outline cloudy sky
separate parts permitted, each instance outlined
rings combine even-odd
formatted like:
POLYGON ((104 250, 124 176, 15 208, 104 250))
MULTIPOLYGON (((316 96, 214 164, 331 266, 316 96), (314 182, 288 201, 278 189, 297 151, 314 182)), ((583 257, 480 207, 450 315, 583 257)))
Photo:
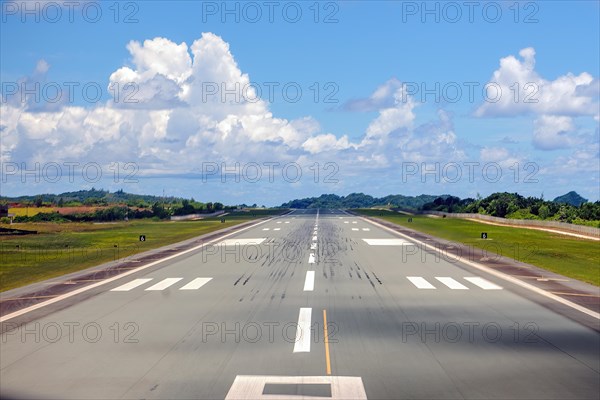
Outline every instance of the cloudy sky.
POLYGON ((26 2, 1 1, 0 66, 2 99, 0 118, 1 195, 56 193, 94 187, 138 193, 192 197, 201 201, 277 205, 290 199, 332 193, 364 192, 378 197, 388 194, 450 194, 466 197, 505 191, 551 198, 573 190, 594 201, 600 199, 599 106, 599 5, 598 1, 422 2, 396 1, 200 2, 183 1, 79 2, 30 1, 26 2))

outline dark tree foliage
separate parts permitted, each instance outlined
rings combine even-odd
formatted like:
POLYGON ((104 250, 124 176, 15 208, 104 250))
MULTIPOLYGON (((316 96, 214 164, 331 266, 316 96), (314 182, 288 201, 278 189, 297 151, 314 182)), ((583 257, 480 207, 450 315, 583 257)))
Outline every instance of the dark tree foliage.
MULTIPOLYGON (((453 196, 449 196, 445 198, 439 197, 433 201, 423 205, 422 211, 434 211, 462 213, 477 213, 506 218, 531 219, 554 220, 571 223, 581 221, 600 221, 600 202, 583 202, 578 206, 569 204, 565 202, 546 201, 541 198, 521 196, 517 193, 498 192, 481 199, 465 199, 461 200, 453 196)), ((565 196, 572 200, 582 199, 576 192, 570 192, 569 194, 559 197, 564 199, 565 196)))

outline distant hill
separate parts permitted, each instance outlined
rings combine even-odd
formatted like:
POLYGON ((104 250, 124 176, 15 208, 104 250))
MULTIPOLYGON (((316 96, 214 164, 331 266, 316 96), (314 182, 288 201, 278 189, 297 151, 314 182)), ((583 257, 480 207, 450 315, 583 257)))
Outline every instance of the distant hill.
POLYGON ((376 198, 372 196, 361 193, 353 193, 346 196, 340 196, 333 194, 323 194, 318 197, 314 197, 292 200, 281 205, 281 207, 286 208, 308 209, 309 208, 368 208, 376 206, 388 206, 394 208, 400 208, 410 210, 418 210, 425 204, 433 201, 439 197, 445 198, 447 195, 440 196, 430 195, 409 196, 397 195, 390 195, 380 198, 376 198))
POLYGON ((164 198, 157 196, 133 194, 124 192, 120 190, 112 193, 106 190, 93 188, 89 190, 83 190, 72 192, 66 192, 59 194, 42 194, 30 196, 26 196, 10 197, 0 196, 0 201, 11 203, 37 202, 67 205, 74 202, 84 204, 102 204, 106 205, 130 203, 135 202, 145 202, 151 204, 157 202, 168 202, 181 201, 182 199, 171 197, 164 198))
POLYGON ((571 191, 561 196, 556 197, 552 202, 572 205, 578 207, 582 204, 588 201, 588 200, 582 197, 577 193, 575 191, 571 191))

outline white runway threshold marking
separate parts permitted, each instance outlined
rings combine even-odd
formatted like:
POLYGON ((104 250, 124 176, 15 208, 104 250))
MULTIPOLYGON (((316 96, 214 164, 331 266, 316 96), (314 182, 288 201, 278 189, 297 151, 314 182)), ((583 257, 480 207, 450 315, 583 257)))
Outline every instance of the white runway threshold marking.
POLYGON ((136 279, 132 281, 111 290, 112 291, 128 291, 144 284, 152 280, 152 278, 145 278, 143 279, 136 279))
POLYGON ((197 278, 180 288, 180 290, 196 290, 200 288, 211 280, 213 279, 211 278, 197 278))
POLYGON ((304 286, 304 291, 313 291, 314 289, 315 271, 307 271, 304 286))
POLYGON ((310 264, 314 264, 315 262, 315 257, 314 253, 310 253, 308 262, 310 264))
POLYGON ((217 243, 216 246, 232 246, 241 245, 239 246, 248 245, 256 245, 261 244, 264 240, 265 242, 266 238, 239 238, 237 239, 228 239, 217 243))
POLYGON ((403 239, 363 239, 368 245, 377 246, 396 246, 413 245, 413 243, 405 240, 403 239))
POLYGON ((469 288, 465 286, 451 277, 438 277, 434 278, 436 279, 451 289, 464 290, 468 290, 469 288))
POLYGON ((250 376, 238 375, 235 379, 224 400, 251 400, 284 399, 312 399, 347 400, 351 399, 358 400, 367 400, 363 382, 361 377, 339 376, 250 376), (315 396, 311 394, 304 394, 302 385, 309 385, 313 387, 324 385, 328 392, 326 396, 315 396), (291 389, 292 390, 300 395, 292 394, 291 389))
POLYGON ((311 250, 315 250, 317 248, 317 244, 316 243, 312 243, 310 247, 311 250))
POLYGON ((169 287, 183 279, 184 278, 167 278, 144 290, 149 291, 158 291, 163 290, 169 287))
POLYGON ((417 288, 422 289, 436 289, 435 287, 422 277, 407 277, 407 279, 413 283, 417 288))
POLYGON ((464 279, 480 287, 485 290, 499 290, 503 288, 499 286, 480 277, 465 277, 464 279))
POLYGON ((304 352, 310 352, 311 330, 311 320, 312 308, 300 308, 297 327, 295 342, 293 353, 304 352))
POLYGON ((359 231, 359 228, 352 228, 352 231, 359 231))
POLYGON ((315 241, 317 241, 317 236, 315 236, 317 235, 313 236, 312 240, 315 241))
MULTIPOLYGON (((127 283, 110 290, 111 291, 129 291, 145 284, 153 280, 153 278, 143 278, 141 279, 135 279, 127 283)), ((213 278, 196 278, 191 281, 178 290, 195 290, 199 289, 211 280, 213 278)), ((167 278, 145 290, 150 290, 154 291, 163 290, 182 280, 182 278, 167 278)))

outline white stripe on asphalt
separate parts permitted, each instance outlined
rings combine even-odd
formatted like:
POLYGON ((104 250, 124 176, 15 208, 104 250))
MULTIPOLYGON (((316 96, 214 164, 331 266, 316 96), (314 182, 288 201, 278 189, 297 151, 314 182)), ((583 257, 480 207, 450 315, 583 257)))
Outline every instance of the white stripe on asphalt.
POLYGON ((344 221, 345 224, 348 224, 350 222, 348 221, 344 221))
POLYGON ((315 273, 315 271, 307 271, 304 286, 304 291, 313 291, 314 287, 315 273))
POLYGON ((469 288, 465 286, 451 277, 435 277, 435 280, 436 279, 451 289, 460 290, 468 290, 469 288))
POLYGON ((363 239, 368 245, 375 246, 396 246, 411 245, 414 244, 403 239, 363 239))
POLYGON ((312 240, 315 241, 317 241, 317 236, 315 236, 317 235, 313 236, 312 240))
POLYGON ((279 231, 282 229, 280 228, 274 228, 274 231, 279 231))
POLYGON ((370 231, 370 228, 362 228, 362 231, 370 231))
POLYGON ((251 245, 256 245, 261 244, 264 240, 265 242, 266 238, 240 238, 236 239, 229 239, 221 241, 216 244, 216 246, 235 246, 240 245, 238 246, 251 245))
POLYGON ((312 252, 309 256, 309 258, 308 263, 310 264, 314 264, 315 262, 315 256, 312 252))
POLYGON ((211 278, 196 278, 190 282, 179 289, 180 290, 196 290, 200 288, 211 280, 213 279, 211 278))
POLYGON ((163 290, 183 279, 184 278, 167 278, 144 290, 149 291, 158 291, 163 290))
POLYGON ((352 231, 359 231, 359 228, 352 228, 352 231))
POLYGON ((488 290, 499 290, 503 288, 495 284, 480 277, 465 277, 464 279, 478 286, 483 289, 488 290))
POLYGON ((265 231, 269 231, 271 229, 269 228, 264 228, 261 230, 265 231))
POLYGON ((311 320, 312 308, 300 308, 297 327, 295 343, 293 353, 304 352, 310 352, 311 326, 311 320))
POLYGON ((317 243, 312 243, 310 249, 313 250, 317 248, 317 243))
POLYGON ((152 280, 152 278, 145 278, 141 279, 136 279, 132 281, 111 290, 112 291, 128 291, 132 289, 142 285, 152 280))
POLYGON ((407 279, 413 283, 417 288, 422 289, 436 289, 435 287, 422 277, 407 277, 407 279))

